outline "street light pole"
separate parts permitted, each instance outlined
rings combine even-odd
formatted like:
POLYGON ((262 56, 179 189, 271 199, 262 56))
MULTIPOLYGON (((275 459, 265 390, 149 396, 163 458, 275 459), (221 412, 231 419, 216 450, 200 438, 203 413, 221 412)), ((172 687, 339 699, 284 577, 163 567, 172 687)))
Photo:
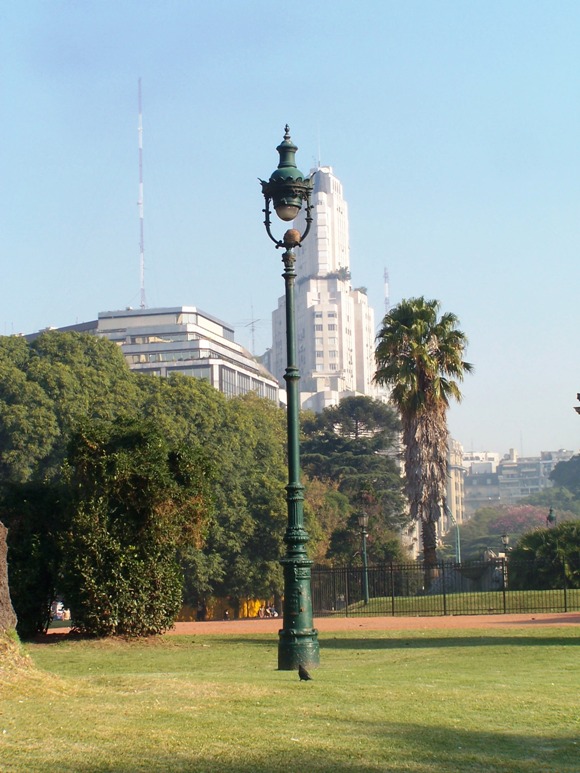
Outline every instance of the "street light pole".
POLYGON ((304 527, 303 500, 303 488, 300 479, 299 428, 299 414, 300 406, 299 385, 300 373, 297 365, 296 346, 294 292, 296 276, 295 263, 296 257, 295 250, 307 236, 312 220, 310 199, 313 183, 296 168, 295 155, 297 148, 293 143, 286 124, 283 142, 276 148, 281 158, 278 166, 267 181, 260 181, 265 202, 265 229, 277 248, 284 248, 282 259, 284 267, 286 323, 287 365, 284 377, 286 382, 287 400, 288 477, 287 494, 288 523, 284 538, 286 553, 281 561, 284 574, 283 628, 279 631, 278 670, 295 670, 300 665, 313 668, 319 664, 318 632, 313 627, 311 580, 311 560, 307 557, 306 546, 308 535, 304 527), (280 241, 271 234, 270 211, 271 201, 279 219, 288 222, 293 220, 305 202, 306 226, 303 235, 295 229, 289 229, 280 241))
POLYGON ((361 529, 362 552, 363 568, 363 594, 364 604, 368 606, 369 600, 368 566, 367 547, 367 540, 368 514, 361 512, 358 517, 358 522, 361 529))
POLYGON ((504 550, 502 561, 503 573, 503 580, 504 602, 504 610, 505 608, 505 592, 508 588, 508 579, 507 556, 509 548, 509 544, 510 538, 506 531, 501 535, 501 539, 504 550))

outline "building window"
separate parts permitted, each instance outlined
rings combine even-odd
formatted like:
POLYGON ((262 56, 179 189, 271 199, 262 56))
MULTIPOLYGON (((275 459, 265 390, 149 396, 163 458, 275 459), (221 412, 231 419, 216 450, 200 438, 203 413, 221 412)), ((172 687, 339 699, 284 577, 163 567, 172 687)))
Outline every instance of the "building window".
POLYGON ((329 353, 329 355, 331 359, 335 359, 338 358, 338 351, 336 350, 331 350, 329 353))
POLYGON ((265 386, 265 396, 270 400, 276 402, 278 401, 278 390, 274 387, 267 384, 265 386))
POLYGON ((323 325, 321 324, 316 324, 315 327, 315 331, 318 332, 323 332, 323 325))
POLYGON ((337 370, 337 364, 335 363, 330 363, 330 370, 334 370, 333 371, 337 370))
POLYGON ((321 318, 323 317, 323 313, 321 312, 315 312, 314 316, 316 317, 314 318, 321 318))
POLYGON ((223 394, 229 397, 235 396, 237 392, 236 385, 236 372, 233 370, 224 366, 220 366, 219 378, 220 390, 223 394))
POLYGON ((245 374, 239 373, 238 376, 238 385, 240 394, 245 394, 251 391, 251 380, 250 376, 245 374))
POLYGON ((324 356, 324 352, 322 351, 316 351, 316 359, 322 359, 324 356))
POLYGON ((331 331, 336 331, 337 329, 337 325, 335 324, 329 324, 328 326, 328 330, 331 331))
POLYGON ((256 392, 260 397, 264 397, 264 383, 256 379, 252 379, 252 390, 256 392))
POLYGON ((330 318, 335 318, 337 317, 337 313, 335 312, 328 312, 328 315, 326 315, 330 318))
POLYGON ((179 373, 183 375, 197 378, 203 380, 211 382, 211 367, 195 367, 191 368, 177 368, 171 369, 171 372, 179 373))

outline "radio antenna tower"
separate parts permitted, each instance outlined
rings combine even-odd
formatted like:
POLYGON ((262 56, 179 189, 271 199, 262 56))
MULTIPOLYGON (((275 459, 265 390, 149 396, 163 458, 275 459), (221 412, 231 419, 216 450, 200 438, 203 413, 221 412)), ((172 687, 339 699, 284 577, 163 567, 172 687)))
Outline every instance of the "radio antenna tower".
POLYGON ((389 313, 390 309, 389 284, 389 274, 387 269, 385 266, 384 273, 384 295, 385 311, 385 315, 389 313))
POLYGON ((146 308, 145 285, 145 268, 144 245, 144 224, 143 201, 143 149, 142 104, 141 77, 138 80, 138 137, 139 159, 139 197, 138 201, 140 224, 140 308, 146 308))

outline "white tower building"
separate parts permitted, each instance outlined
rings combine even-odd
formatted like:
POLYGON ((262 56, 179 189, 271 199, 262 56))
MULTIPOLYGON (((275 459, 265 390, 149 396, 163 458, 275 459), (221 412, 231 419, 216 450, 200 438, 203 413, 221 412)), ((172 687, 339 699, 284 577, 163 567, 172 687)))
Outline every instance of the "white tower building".
MULTIPOLYGON (((319 412, 327 406, 337 404, 342 397, 355 394, 377 395, 373 383, 375 326, 373 309, 369 306, 365 288, 353 289, 351 284, 348 213, 341 182, 334 176, 331 167, 318 167, 314 172, 312 223, 311 231, 303 246, 297 249, 296 269, 297 273, 295 298, 298 365, 301 373, 301 406, 319 412)), ((270 368, 282 384, 286 365, 285 304, 283 296, 272 316, 273 338, 270 368)), ((303 232, 305 215, 301 212, 294 226, 303 232)))

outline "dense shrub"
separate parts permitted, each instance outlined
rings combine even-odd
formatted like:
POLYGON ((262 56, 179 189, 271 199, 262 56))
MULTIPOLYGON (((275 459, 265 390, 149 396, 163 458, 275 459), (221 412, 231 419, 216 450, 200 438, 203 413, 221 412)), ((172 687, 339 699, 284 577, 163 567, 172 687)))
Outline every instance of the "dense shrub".
POLYGON ((536 530, 523 535, 517 545, 509 554, 509 566, 510 590, 543 590, 566 587, 571 588, 580 588, 580 520, 565 522, 553 528, 536 530))
POLYGON ((73 436, 69 453, 69 468, 66 476, 71 495, 67 526, 62 535, 63 551, 61 588, 65 603, 71 610, 75 629, 95 635, 143 635, 159 633, 173 624, 181 606, 183 578, 178 561, 178 548, 200 542, 208 509, 208 468, 200 454, 189 447, 172 448, 149 422, 117 420, 113 422, 91 422, 73 436))

